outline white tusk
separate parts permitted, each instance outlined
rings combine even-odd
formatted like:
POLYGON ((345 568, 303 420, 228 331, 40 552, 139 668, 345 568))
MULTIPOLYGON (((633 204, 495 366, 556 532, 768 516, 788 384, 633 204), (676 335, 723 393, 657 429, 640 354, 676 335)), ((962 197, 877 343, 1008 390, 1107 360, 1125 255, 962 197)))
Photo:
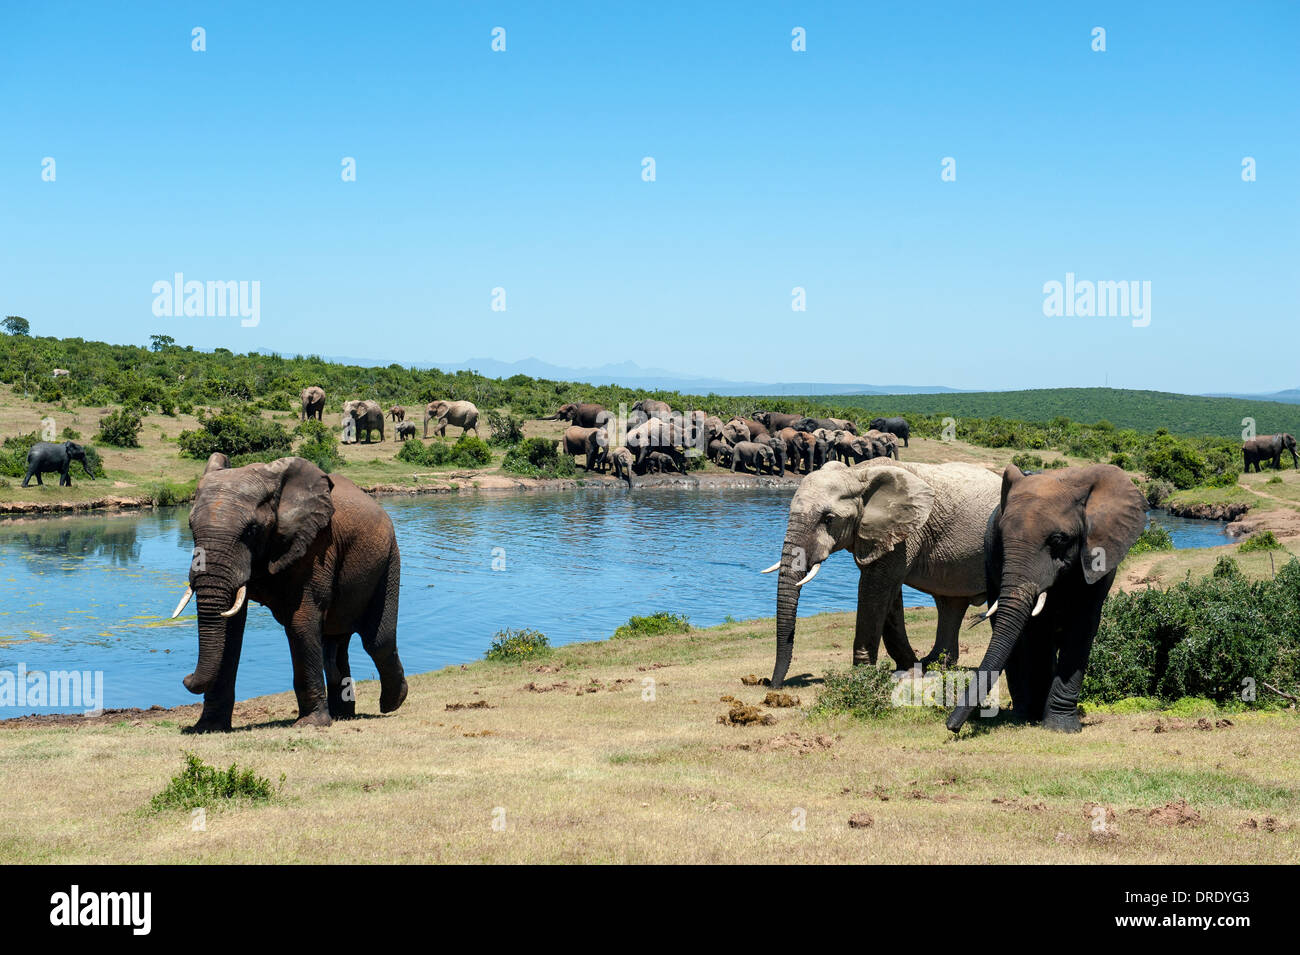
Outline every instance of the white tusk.
POLYGON ((1036 616, 1040 614, 1044 607, 1046 602, 1047 596, 1045 591, 1040 593, 1040 594, 1032 612, 1030 616, 1036 616))
POLYGON ((193 592, 191 587, 187 585, 185 593, 171 616, 171 620, 177 618, 186 607, 193 596, 193 592))
POLYGON ((991 615, 997 611, 998 601, 995 599, 984 614, 983 617, 987 617, 991 615))
POLYGON ((968 629, 977 625, 989 619, 996 610, 998 601, 995 599, 986 611, 975 618, 967 627, 968 629))
POLYGON ((815 577, 819 571, 821 563, 816 563, 805 577, 796 583, 795 587, 801 587, 815 577))
POLYGON ((760 572, 762 574, 767 574, 775 571, 779 569, 781 565, 781 561, 779 561, 770 567, 760 572))
POLYGON ((221 616, 226 617, 231 617, 238 613, 242 607, 244 603, 246 595, 246 586, 241 586, 235 597, 234 602, 229 610, 222 612, 221 616))

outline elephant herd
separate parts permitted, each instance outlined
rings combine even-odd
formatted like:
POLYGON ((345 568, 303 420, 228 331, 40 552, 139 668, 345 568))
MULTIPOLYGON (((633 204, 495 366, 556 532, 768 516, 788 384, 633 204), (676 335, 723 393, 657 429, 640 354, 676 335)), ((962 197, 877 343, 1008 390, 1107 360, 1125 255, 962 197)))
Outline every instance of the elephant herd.
MULTIPOLYGON (((389 417, 395 426, 395 437, 402 442, 416 435, 415 423, 406 421, 406 408, 400 405, 392 405, 386 413, 380 404, 372 400, 349 400, 343 404, 341 424, 346 428, 351 427, 354 441, 369 443, 373 440, 373 432, 378 432, 380 441, 384 441, 385 419, 389 417)), ((434 434, 444 436, 448 425, 461 428, 462 434, 473 431, 477 437, 479 412, 473 402, 436 400, 428 403, 424 411, 423 436, 429 438, 430 422, 434 422, 434 434)), ((301 391, 301 420, 322 420, 326 394, 319 386, 310 386, 301 391)))
POLYGON ((583 455, 587 471, 613 470, 615 476, 631 485, 632 474, 687 472, 687 458, 703 456, 719 466, 738 473, 784 476, 787 470, 800 475, 810 474, 831 462, 857 463, 877 458, 898 459, 899 438, 906 447, 911 433, 905 419, 873 419, 872 429, 861 435, 854 421, 758 410, 748 417, 721 418, 700 410, 676 412, 665 401, 642 399, 622 418, 596 403, 567 403, 546 419, 571 421, 561 440, 561 451, 575 457, 583 455))

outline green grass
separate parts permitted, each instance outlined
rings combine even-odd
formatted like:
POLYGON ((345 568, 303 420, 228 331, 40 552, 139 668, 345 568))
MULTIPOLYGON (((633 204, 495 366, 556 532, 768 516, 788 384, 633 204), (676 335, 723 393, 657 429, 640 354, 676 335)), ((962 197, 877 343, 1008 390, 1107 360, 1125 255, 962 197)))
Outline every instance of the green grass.
MULTIPOLYGON (((267 802, 279 791, 270 781, 248 769, 240 771, 234 762, 224 771, 206 764, 193 752, 184 752, 184 768, 171 779, 165 788, 153 796, 149 808, 154 812, 200 808, 212 808, 235 801, 256 802, 267 802)), ((282 774, 280 782, 282 787, 285 778, 282 774)))
POLYGON ((692 629, 686 616, 663 612, 658 612, 648 616, 634 616, 615 630, 612 639, 617 639, 687 633, 692 629))
POLYGON ((485 655, 485 659, 499 662, 532 659, 548 654, 551 650, 547 636, 539 631, 527 629, 507 629, 498 632, 494 637, 490 646, 485 655))

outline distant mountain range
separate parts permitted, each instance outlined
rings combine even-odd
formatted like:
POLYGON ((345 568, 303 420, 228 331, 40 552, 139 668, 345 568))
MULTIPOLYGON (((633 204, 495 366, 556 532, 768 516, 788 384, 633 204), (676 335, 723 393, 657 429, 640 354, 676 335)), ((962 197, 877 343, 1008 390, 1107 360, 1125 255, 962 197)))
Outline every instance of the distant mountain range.
POLYGON ((880 395, 961 393, 962 389, 931 385, 877 385, 861 383, 790 382, 777 383, 686 376, 663 369, 644 368, 631 361, 586 368, 575 368, 556 365, 533 358, 510 362, 487 358, 474 358, 462 363, 413 363, 394 360, 366 359, 344 356, 320 356, 326 361, 370 367, 394 364, 425 369, 434 368, 449 372, 470 370, 492 378, 507 378, 520 374, 536 378, 601 385, 614 384, 633 389, 678 391, 687 394, 748 395, 880 395))
POLYGON ((1207 397, 1219 397, 1242 398, 1272 401, 1293 404, 1300 404, 1300 388, 1294 388, 1268 394, 1215 393, 1207 397))

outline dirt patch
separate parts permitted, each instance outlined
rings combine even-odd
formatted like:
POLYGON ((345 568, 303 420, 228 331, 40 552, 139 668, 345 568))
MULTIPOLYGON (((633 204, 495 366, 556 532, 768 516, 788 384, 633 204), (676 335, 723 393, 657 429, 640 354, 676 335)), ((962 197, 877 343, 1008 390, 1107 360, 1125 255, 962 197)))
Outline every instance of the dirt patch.
POLYGON ((763 701, 762 705, 775 708, 785 708, 800 706, 800 698, 784 693, 772 691, 767 693, 763 701))
POLYGON ((769 714, 763 713, 758 707, 737 703, 731 706, 727 714, 719 716, 716 721, 722 724, 734 726, 745 725, 771 725, 776 722, 775 718, 769 714))
POLYGON ((674 664, 666 663, 654 663, 646 665, 638 666, 636 669, 640 672, 651 671, 674 666, 674 664))
POLYGON ((1193 827, 1201 825, 1204 821, 1200 814, 1190 807, 1184 799, 1180 798, 1163 806, 1148 810, 1132 809, 1128 813, 1143 815, 1150 821, 1158 825, 1167 826, 1186 826, 1193 827))
POLYGON ((563 669, 564 664, 555 664, 553 665, 540 665, 533 670, 534 673, 539 673, 546 674, 558 672, 563 669))
POLYGON ((1030 812, 1043 812, 1047 811, 1047 805, 1043 802, 1030 803, 1013 797, 994 797, 990 802, 1007 810, 1016 810, 1030 812))
POLYGON ((770 678, 764 677, 760 677, 754 674, 749 674, 740 678, 742 685, 749 686, 770 686, 770 678))
POLYGON ((559 682, 547 685, 539 684, 535 682, 531 682, 522 687, 523 690, 536 693, 544 693, 559 690, 565 690, 569 688, 568 682, 559 682))
POLYGON ((444 706, 446 711, 453 711, 471 709, 490 709, 494 707, 484 700, 467 703, 462 702, 448 703, 444 706))
POLYGON ((873 817, 863 811, 850 816, 848 820, 848 827, 854 829, 859 829, 870 828, 874 822, 873 817))
POLYGON ((764 740, 759 740, 737 744, 729 748, 743 751, 760 752, 794 752, 801 756, 817 752, 825 752, 831 750, 837 739, 824 734, 806 736, 792 732, 764 740))
POLYGON ((1271 816, 1266 816, 1262 820, 1258 820, 1252 817, 1243 822, 1239 828, 1249 831, 1263 831, 1272 833, 1277 832, 1284 831, 1289 827, 1281 823, 1275 818, 1271 816))
POLYGON ((593 678, 589 683, 577 689, 574 695, 581 696, 587 694, 593 694, 603 690, 612 692, 616 691, 620 691, 626 686, 634 681, 629 678, 619 678, 607 684, 597 679, 593 678))
POLYGON ((1235 725, 1230 719, 1222 718, 1213 721, 1204 717, 1195 720, 1163 717, 1157 719, 1152 726, 1135 726, 1133 732, 1149 731, 1153 733, 1164 733, 1192 729, 1204 731, 1229 728, 1235 725))
POLYGON ((197 720, 200 705, 194 704, 170 709, 155 705, 146 709, 136 708, 107 709, 95 715, 69 714, 32 714, 0 720, 0 729, 30 728, 36 726, 95 726, 115 723, 123 721, 137 723, 145 719, 156 719, 164 714, 181 715, 191 715, 197 720))

